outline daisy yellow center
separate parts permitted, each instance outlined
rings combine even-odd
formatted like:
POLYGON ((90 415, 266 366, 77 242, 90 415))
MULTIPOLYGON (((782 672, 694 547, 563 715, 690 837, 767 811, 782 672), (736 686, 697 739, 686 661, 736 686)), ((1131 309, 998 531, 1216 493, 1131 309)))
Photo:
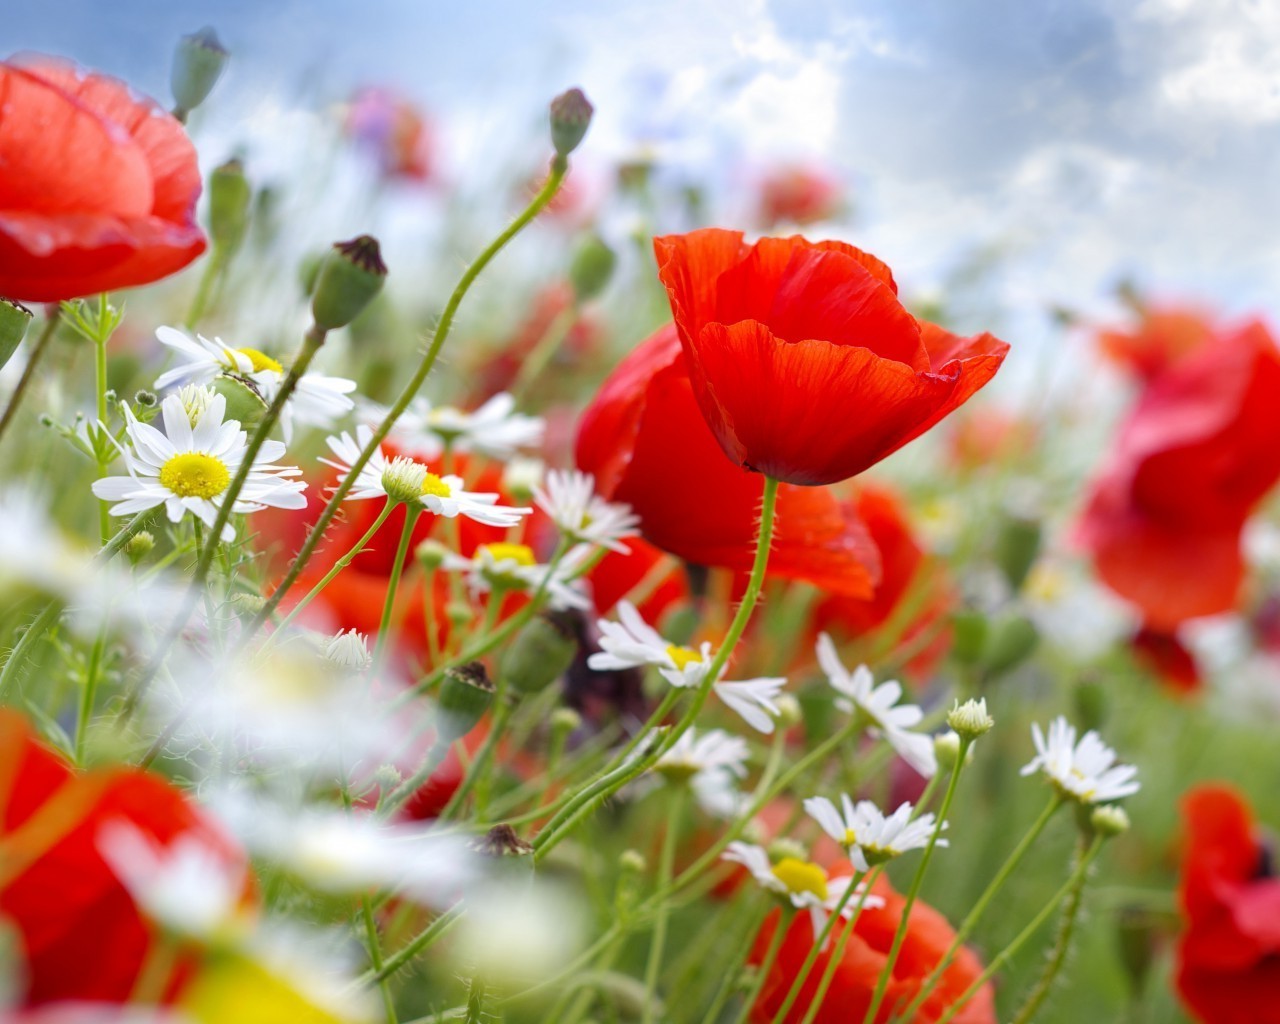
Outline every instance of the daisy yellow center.
POLYGON ((258 350, 250 348, 237 348, 236 352, 250 360, 253 372, 260 372, 264 370, 269 370, 279 373, 283 373, 283 367, 281 363, 258 350))
POLYGON ((785 857, 772 867, 772 874, 793 894, 810 893, 824 902, 828 897, 827 874, 819 865, 791 857, 785 857))
POLYGON ((433 473, 427 472, 424 477, 421 489, 422 495, 446 498, 452 495, 451 486, 439 476, 433 473))
POLYGON ((672 644, 666 648, 666 652, 673 662, 677 670, 683 671, 689 665, 703 662, 702 654, 691 648, 672 644))
POLYGON ((531 548, 526 545, 504 542, 496 542, 482 546, 495 561, 511 560, 522 566, 532 566, 536 564, 536 558, 531 548))
POLYGON ((843 840, 843 845, 846 847, 851 847, 857 844, 857 836, 855 830, 851 828, 846 828, 843 840))
POLYGON ((212 498, 224 492, 230 483, 230 474, 225 464, 219 459, 208 454, 192 452, 175 455, 165 462, 159 473, 159 481, 163 487, 180 497, 212 498))

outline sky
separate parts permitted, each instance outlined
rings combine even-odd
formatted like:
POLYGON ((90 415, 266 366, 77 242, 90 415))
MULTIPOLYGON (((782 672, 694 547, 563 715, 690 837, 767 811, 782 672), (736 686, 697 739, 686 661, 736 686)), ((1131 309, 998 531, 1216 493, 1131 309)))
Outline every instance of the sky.
POLYGON ((713 181, 731 181, 742 167, 815 158, 850 180, 858 215, 844 237, 886 259, 900 278, 927 292, 987 253, 1001 253, 998 273, 984 284, 1016 330, 1043 330, 1051 305, 1107 316, 1116 282, 1131 277, 1155 297, 1191 299, 1235 314, 1258 313, 1280 324, 1280 4, 1271 0, 673 0, 560 0, 556 3, 308 0, 43 0, 37 4, 1 0, 8 49, 57 52, 125 78, 142 91, 166 98, 169 55, 176 36, 211 23, 235 55, 207 130, 232 132, 255 123, 287 136, 291 107, 340 99, 358 84, 397 86, 433 112, 454 144, 455 174, 470 160, 495 161, 543 111, 547 98, 571 83, 583 86, 598 109, 585 152, 600 163, 624 156, 641 140, 658 140, 674 163, 697 166, 713 181))

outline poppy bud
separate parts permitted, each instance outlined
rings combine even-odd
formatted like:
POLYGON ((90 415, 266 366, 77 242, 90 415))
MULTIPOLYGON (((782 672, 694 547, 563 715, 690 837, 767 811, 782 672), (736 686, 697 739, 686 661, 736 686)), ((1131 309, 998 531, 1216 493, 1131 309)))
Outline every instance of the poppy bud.
POLYGON ((482 663, 471 662, 446 672, 438 697, 439 718, 437 743, 450 743, 467 734, 482 718, 493 702, 495 689, 482 663))
POLYGON ((419 543, 415 549, 414 556, 419 565, 426 571, 431 572, 436 570, 442 565, 449 553, 449 549, 438 541, 429 538, 419 543))
POLYGON ((237 377, 226 375, 220 375, 209 385, 215 393, 224 397, 226 404, 224 420, 238 420, 245 429, 252 431, 268 408, 268 404, 256 388, 237 377))
POLYGON ((981 661, 986 651, 990 630, 988 621, 982 613, 973 610, 965 609, 954 613, 952 617, 953 637, 952 656, 957 663, 964 665, 974 665, 981 661))
POLYGON ((568 277, 578 302, 587 302, 601 293, 607 285, 615 269, 617 258, 613 250, 597 235, 593 233, 586 236, 577 247, 570 262, 568 277))
POLYGON ((379 244, 372 236, 364 235, 347 242, 336 243, 326 256, 318 271, 312 299, 312 315, 318 328, 327 331, 345 326, 355 319, 381 291, 387 274, 387 269, 381 258, 379 244))
POLYGON ((538 616, 525 625, 516 636, 503 658, 501 671, 505 682, 517 692, 528 694, 540 692, 560 677, 571 665, 578 651, 578 644, 575 632, 562 615, 552 613, 538 616))
POLYGON ((143 530, 131 536, 125 544, 124 551, 132 565, 136 565, 154 549, 155 543, 154 535, 148 531, 143 530))
POLYGON ((580 88, 571 88, 554 99, 550 105, 550 125, 552 140, 558 158, 562 159, 568 156, 579 145, 586 133, 593 113, 593 108, 580 88))
POLYGON ((17 303, 7 299, 0 299, 0 368, 7 363, 22 340, 33 317, 32 311, 17 303))
POLYGON ((171 74, 171 89, 175 102, 174 116, 184 122, 188 113, 200 105, 209 94, 225 68, 229 55, 210 26, 182 37, 176 49, 171 74))
POLYGON ((209 223, 210 233, 215 249, 222 259, 229 258, 240 246, 244 238, 248 222, 248 213, 252 191, 244 173, 242 163, 236 159, 231 159, 214 169, 209 176, 210 204, 209 223))
POLYGON ((995 677, 1011 671, 1026 660, 1038 646, 1039 633, 1035 625, 1023 615, 1013 615, 997 622, 992 630, 987 649, 985 668, 990 676, 995 677))
POLYGON ((1020 590, 1039 553, 1042 540, 1042 525, 1037 519, 1019 515, 1010 515, 1004 521, 997 535, 995 551, 995 561, 1014 592, 1020 590))

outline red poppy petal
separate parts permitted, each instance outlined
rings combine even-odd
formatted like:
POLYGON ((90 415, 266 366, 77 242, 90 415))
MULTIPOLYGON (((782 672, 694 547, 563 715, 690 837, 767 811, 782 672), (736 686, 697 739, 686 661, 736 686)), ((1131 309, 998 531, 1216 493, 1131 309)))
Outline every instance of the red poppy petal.
POLYGON ((653 242, 658 268, 658 276, 667 289, 676 326, 686 343, 700 331, 702 325, 714 317, 716 300, 716 283, 719 277, 743 257, 743 236, 741 232, 710 228, 679 235, 656 237, 653 242))

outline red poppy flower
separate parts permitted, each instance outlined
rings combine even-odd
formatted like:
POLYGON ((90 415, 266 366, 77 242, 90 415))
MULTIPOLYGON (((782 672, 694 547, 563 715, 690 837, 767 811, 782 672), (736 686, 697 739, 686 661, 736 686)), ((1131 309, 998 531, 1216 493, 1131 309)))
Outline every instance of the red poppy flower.
POLYGON ((914 318, 900 303, 891 271, 876 258, 842 242, 811 243, 800 237, 766 238, 748 247, 740 232, 710 229, 654 239, 660 278, 666 286, 696 399, 720 446, 733 462, 782 481, 804 485, 830 484, 858 474, 932 427, 990 380, 1003 361, 1009 346, 988 334, 964 340, 914 318))
MULTIPOLYGON (((849 1021, 861 1021, 869 1008, 906 902, 882 877, 872 889, 885 900, 884 906, 863 908, 813 1024, 844 1024, 849 1021)), ((955 938, 954 930, 940 913, 917 898, 910 911, 906 933, 881 1009, 876 1012, 875 1024, 886 1024, 895 1009, 910 1003, 955 938)), ((809 914, 796 914, 783 940, 775 963, 752 1010, 752 1021, 762 1024, 773 1021, 812 946, 814 937, 809 914)), ((976 955, 966 947, 961 949, 915 1016, 912 1024, 933 1024, 983 973, 976 955)), ((785 1017, 784 1024, 801 1024, 838 943, 834 937, 826 950, 820 953, 796 1001, 785 1017)), ((952 1020, 957 1024, 996 1024, 992 986, 984 986, 952 1020)), ((779 921, 777 911, 766 920, 757 939, 749 962, 760 964, 779 921)), ((848 873, 847 862, 836 874, 848 873)))
POLYGON ((1198 690, 1203 684, 1203 677, 1193 654, 1176 634, 1160 632, 1145 626, 1135 634, 1131 642, 1132 649, 1138 660, 1156 674, 1163 683, 1175 692, 1189 693, 1198 690))
MULTIPOLYGON (((126 1002, 153 942, 153 931, 97 848, 102 824, 122 819, 164 847, 182 836, 193 836, 237 865, 245 863, 243 853, 177 789, 158 776, 131 770, 102 771, 78 776, 61 757, 35 739, 24 719, 12 711, 0 711, 0 919, 15 928, 21 943, 26 1005, 66 1000, 126 1002)), ((195 963, 186 958, 175 971, 167 996, 172 999, 195 963)))
MULTIPOLYGON (((579 467, 594 474, 598 490, 609 499, 629 503, 640 518, 643 536, 658 547, 694 564, 748 570, 752 559, 762 481, 726 460, 700 413, 674 326, 663 328, 628 355, 606 381, 580 421, 575 454, 579 467)), ((784 485, 779 489, 776 533, 768 571, 776 577, 805 580, 830 591, 868 598, 880 570, 874 547, 861 522, 841 509, 839 501, 825 490, 784 485)))
POLYGON ((1201 785, 1188 792, 1181 801, 1187 839, 1179 894, 1187 923, 1177 950, 1177 987, 1185 1004, 1203 1024, 1280 1024, 1280 880, 1274 876, 1269 851, 1260 843, 1248 805, 1236 791, 1223 785, 1201 785))
POLYGON ((818 168, 802 165, 775 168, 761 181, 759 202, 761 224, 766 230, 784 222, 802 227, 838 216, 843 212, 843 192, 841 184, 835 177, 818 168))
POLYGON ((813 634, 826 630, 838 638, 862 638, 893 620, 899 628, 895 646, 912 652, 905 666, 911 676, 927 679, 950 648, 952 633, 946 622, 955 602, 955 591, 941 563, 926 553, 917 540, 901 498, 885 486, 863 482, 852 504, 852 510, 866 525, 879 551, 882 573, 874 595, 865 599, 828 595, 815 606, 812 622, 813 634))
POLYGON ((1096 342, 1106 357, 1146 380, 1154 379, 1184 356, 1199 348, 1212 339, 1215 329, 1210 317, 1201 309, 1171 308, 1143 310, 1139 323, 1132 329, 1115 328, 1099 331, 1096 342))
POLYGON ((1234 334, 1219 338, 1189 355, 1151 382, 1123 425, 1110 460, 1096 482, 1079 528, 1080 542, 1092 552, 1099 575, 1114 591, 1141 608, 1150 627, 1168 634, 1186 619, 1234 609, 1245 573, 1239 538, 1250 513, 1280 478, 1280 445, 1275 444, 1275 414, 1280 405, 1280 351, 1262 324, 1255 323, 1234 334))
POLYGON ((0 227, 0 294, 15 300, 51 302, 154 282, 183 268, 203 252, 206 241, 193 216, 201 186, 194 148, 180 124, 152 101, 134 96, 124 83, 53 58, 41 57, 0 63, 0 227))

